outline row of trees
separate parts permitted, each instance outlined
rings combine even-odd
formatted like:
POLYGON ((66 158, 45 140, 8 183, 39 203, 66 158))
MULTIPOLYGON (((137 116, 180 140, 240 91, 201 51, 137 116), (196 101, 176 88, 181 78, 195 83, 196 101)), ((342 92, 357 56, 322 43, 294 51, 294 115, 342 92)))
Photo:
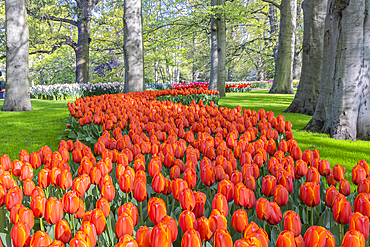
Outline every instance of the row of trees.
MULTIPOLYGON (((369 98, 368 57, 367 44, 369 24, 368 19, 368 0, 304 0, 303 5, 304 31, 303 44, 303 60, 300 84, 293 103, 286 111, 313 115, 312 119, 305 129, 330 133, 332 137, 340 139, 370 139, 370 115, 368 105, 369 98)), ((275 78, 270 93, 293 93, 292 81, 294 66, 298 53, 295 45, 300 43, 297 28, 300 18, 300 3, 296 0, 282 0, 278 3, 271 0, 260 0, 266 4, 259 8, 260 1, 249 2, 235 1, 229 3, 224 0, 211 0, 211 8, 205 8, 203 1, 185 2, 178 1, 166 7, 165 11, 158 11, 164 7, 161 3, 145 2, 144 6, 151 10, 145 13, 145 19, 149 25, 160 19, 164 25, 153 25, 149 32, 143 33, 142 8, 140 0, 126 0, 122 3, 124 7, 123 25, 124 37, 123 51, 125 62, 125 83, 127 91, 144 91, 144 59, 145 39, 151 43, 157 44, 148 53, 152 55, 156 80, 159 74, 158 67, 159 62, 157 50, 163 48, 157 45, 171 36, 158 37, 156 31, 161 29, 178 31, 192 30, 176 37, 193 41, 193 57, 197 54, 198 36, 193 34, 202 29, 209 30, 210 40, 210 89, 217 89, 224 96, 226 73, 226 61, 231 49, 227 49, 227 24, 231 20, 240 25, 237 30, 243 30, 241 23, 259 23, 262 16, 266 16, 271 27, 258 30, 263 34, 247 38, 244 43, 235 47, 234 52, 250 49, 247 45, 256 41, 266 41, 266 48, 273 38, 272 33, 280 26, 278 46, 271 46, 272 55, 275 59, 275 78), (237 12, 245 6, 252 7, 242 12, 251 14, 246 19, 237 12), (274 13, 277 9, 280 14, 280 24, 274 13), (194 19, 188 17, 202 16, 194 19), (185 14, 172 14, 186 12, 185 14), (130 80, 136 82, 131 84, 130 80)), ((67 16, 59 17, 49 14, 38 14, 38 3, 27 8, 16 10, 8 6, 15 4, 24 6, 23 0, 6 0, 7 26, 7 48, 15 50, 14 57, 11 52, 7 53, 7 74, 23 72, 23 77, 19 77, 9 84, 19 86, 29 75, 24 71, 26 56, 18 57, 22 51, 28 51, 27 20, 25 13, 41 21, 55 21, 77 27, 77 42, 64 34, 61 41, 53 46, 52 51, 63 45, 70 45, 76 53, 76 82, 85 82, 89 81, 89 54, 91 38, 90 28, 93 10, 100 0, 77 0, 74 8, 67 9, 70 3, 62 6, 67 16), (9 37, 13 28, 19 30, 21 39, 16 42, 9 37), (11 66, 16 67, 19 71, 12 70, 11 66), (23 64, 11 64, 15 61, 23 64), (17 12, 13 16, 10 12, 17 12)), ((22 110, 31 108, 15 102, 15 97, 6 101, 2 110, 22 110)), ((180 50, 186 42, 176 43, 169 39, 176 46, 171 49, 180 50)), ((175 55, 174 60, 181 64, 179 56, 175 55)), ((116 47, 105 49, 117 51, 116 47)), ((193 79, 197 76, 193 69, 193 79)), ((199 61, 192 59, 194 65, 199 61)), ((180 76, 179 68, 175 72, 180 76)), ((121 2, 114 2, 117 7, 121 2)), ((103 6, 102 11, 108 10, 103 6)), ((10 96, 12 91, 7 89, 10 96)), ((7 82, 11 77, 7 76, 7 82)))

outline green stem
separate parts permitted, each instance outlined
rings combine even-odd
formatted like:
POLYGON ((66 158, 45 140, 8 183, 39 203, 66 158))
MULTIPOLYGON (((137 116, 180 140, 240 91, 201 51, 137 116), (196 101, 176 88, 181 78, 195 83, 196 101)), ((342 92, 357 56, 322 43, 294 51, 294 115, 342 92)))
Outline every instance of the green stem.
POLYGON ((94 186, 96 186, 97 198, 100 198, 100 195, 99 190, 97 185, 94 186))
POLYGON ((241 232, 241 239, 245 238, 244 237, 244 232, 241 232))
POLYGON ((307 224, 309 221, 308 216, 309 218, 308 213, 309 215, 308 211, 308 208, 310 207, 306 207, 306 220, 307 224))
POLYGON ((139 202, 140 206, 140 216, 141 226, 144 226, 143 213, 142 202, 139 202))
POLYGON ((74 237, 75 234, 75 223, 74 216, 75 215, 71 214, 72 220, 72 228, 74 236, 73 234, 74 237))
POLYGON ((264 219, 263 224, 263 230, 267 231, 266 230, 266 221, 264 219))
POLYGON ((126 195, 126 203, 128 203, 129 199, 128 198, 129 196, 127 192, 126 195))
POLYGON ((343 237, 342 239, 342 224, 339 224, 340 238, 339 244, 341 245, 342 241, 343 237))
POLYGON ((314 220, 314 207, 312 207, 311 210, 311 226, 315 225, 313 224, 314 220))
POLYGON ((3 207, 1 207, 0 210, 0 221, 1 225, 0 225, 1 227, 0 232, 3 228, 4 230, 3 221, 3 216, 2 218, 3 212, 3 207))
POLYGON ((169 205, 168 194, 166 197, 167 207, 167 209, 169 209, 169 205))
POLYGON ((40 227, 41 231, 45 231, 44 228, 43 222, 42 218, 39 219, 40 223, 40 227))

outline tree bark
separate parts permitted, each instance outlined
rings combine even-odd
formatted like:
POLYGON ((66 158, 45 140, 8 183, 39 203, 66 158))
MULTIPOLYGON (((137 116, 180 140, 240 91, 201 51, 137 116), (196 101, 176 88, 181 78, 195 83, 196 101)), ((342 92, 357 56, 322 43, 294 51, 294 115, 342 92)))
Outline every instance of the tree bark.
POLYGON ((216 7, 225 5, 225 0, 211 0, 211 6, 215 7, 214 9, 217 13, 211 17, 211 62, 210 77, 209 90, 219 90, 219 97, 225 97, 225 91, 226 69, 226 24, 224 14, 220 12, 222 11, 216 7))
POLYGON ((76 59, 76 83, 89 83, 89 48, 91 17, 91 13, 93 8, 92 4, 90 0, 81 0, 77 2, 77 6, 80 11, 77 23, 78 33, 78 41, 75 49, 76 59))
POLYGON ((276 68, 274 80, 272 87, 269 92, 270 93, 294 94, 292 78, 292 72, 294 52, 294 41, 296 21, 297 1, 295 0, 282 0, 281 3, 280 14, 281 12, 280 23, 279 41, 278 50, 276 68))
MULTIPOLYGON (((269 34, 270 32, 270 37, 272 37, 276 35, 277 30, 278 26, 277 19, 277 11, 275 6, 271 4, 270 3, 269 10, 269 19, 270 29, 269 34)), ((275 64, 276 65, 277 63, 277 54, 278 48, 276 44, 273 48, 273 52, 275 64)), ((276 70, 276 66, 275 66, 275 70, 276 70)))
POLYGON ((193 53, 193 61, 192 78, 192 82, 197 82, 198 80, 198 76, 199 76, 198 72, 197 63, 197 56, 198 52, 197 47, 197 40, 196 35, 197 35, 195 32, 195 37, 193 39, 193 44, 194 48, 193 53))
POLYGON ((284 112, 300 113, 308 115, 313 115, 318 101, 321 79, 321 75, 323 60, 324 39, 325 29, 325 16, 326 18, 328 0, 306 0, 303 2, 304 22, 303 52, 302 63, 302 69, 300 81, 295 97, 292 103, 284 112))
POLYGON ((300 34, 300 27, 302 20, 302 15, 301 10, 302 6, 301 1, 298 1, 297 8, 295 35, 295 46, 294 50, 293 69, 293 80, 299 80, 300 76, 301 76, 302 60, 302 51, 301 53, 302 38, 300 34))
POLYGON ((26 9, 24 0, 5 0, 6 26, 6 85, 5 87, 6 91, 4 103, 1 111, 31 111, 32 109, 30 98, 30 89, 28 80, 29 72, 29 34, 26 9))
POLYGON ((369 102, 370 98, 369 89, 370 41, 370 22, 368 14, 370 6, 370 0, 329 0, 328 6, 328 12, 325 25, 324 54, 319 100, 312 119, 304 129, 329 133, 331 137, 337 139, 345 139, 356 140, 356 138, 370 140, 370 113, 369 102))
POLYGON ((142 4, 141 0, 124 0, 124 50, 125 72, 125 92, 145 91, 144 74, 144 57, 143 46, 142 23, 142 4))

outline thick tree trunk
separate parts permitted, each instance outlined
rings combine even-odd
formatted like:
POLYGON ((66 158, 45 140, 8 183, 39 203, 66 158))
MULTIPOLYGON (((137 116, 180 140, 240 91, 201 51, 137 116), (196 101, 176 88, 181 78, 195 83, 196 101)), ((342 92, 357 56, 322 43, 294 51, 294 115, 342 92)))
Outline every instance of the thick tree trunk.
MULTIPOLYGON (((210 77, 209 90, 218 90, 221 97, 225 97, 225 91, 226 69, 226 24, 225 20, 224 13, 220 13, 220 10, 214 9, 218 11, 215 16, 212 16, 211 21, 211 62, 210 77)), ((211 0, 211 6, 217 7, 218 6, 225 6, 225 0, 211 0)))
POLYGON ((144 75, 144 61, 143 46, 142 23, 142 4, 141 0, 124 0, 124 49, 125 71, 125 92, 132 92, 141 91, 145 90, 144 75))
POLYGON ((26 9, 24 0, 5 0, 6 26, 6 83, 5 90, 6 88, 5 100, 1 111, 29 111, 33 109, 30 102, 30 89, 28 80, 29 70, 29 34, 26 9))
POLYGON ((296 26, 295 33, 295 45, 293 63, 293 80, 299 80, 301 75, 302 61, 302 54, 301 50, 302 42, 302 37, 300 34, 302 18, 302 12, 301 10, 302 6, 301 1, 298 1, 297 8, 296 26))
POLYGON ((370 100, 369 87, 369 79, 370 51, 369 47, 370 37, 370 22, 368 14, 370 6, 370 0, 329 0, 328 6, 328 14, 326 18, 326 30, 324 42, 324 55, 320 94, 318 103, 313 118, 306 127, 307 130, 311 130, 330 133, 331 137, 342 140, 345 139, 355 140, 358 138, 366 140, 370 140, 370 109, 368 105, 370 100))
POLYGON ((294 40, 296 23, 297 1, 295 0, 282 0, 281 3, 280 14, 281 12, 280 23, 279 42, 277 60, 274 81, 269 93, 277 93, 290 94, 294 93, 293 86, 292 77, 292 73, 294 50, 294 40))
MULTIPOLYGON (((192 76, 192 80, 193 82, 197 82, 198 80, 199 75, 197 65, 198 67, 197 62, 197 53, 198 55, 197 50, 198 52, 197 47, 197 39, 195 36, 193 39, 194 50, 193 55, 193 63, 192 76)), ((196 34, 195 35, 196 37, 196 34)))
POLYGON ((292 103, 285 111, 286 112, 300 113, 309 115, 313 115, 318 101, 321 79, 321 75, 323 60, 323 54, 325 27, 325 19, 327 11, 327 6, 328 0, 306 0, 303 2, 304 22, 303 53, 302 69, 300 81, 295 97, 292 103))
MULTIPOLYGON (((278 26, 277 13, 276 7, 271 4, 270 3, 269 10, 269 15, 270 33, 270 37, 272 37, 276 35, 278 26)), ((277 58, 277 54, 278 48, 276 44, 273 48, 273 52, 275 64, 275 69, 276 71, 277 58)))

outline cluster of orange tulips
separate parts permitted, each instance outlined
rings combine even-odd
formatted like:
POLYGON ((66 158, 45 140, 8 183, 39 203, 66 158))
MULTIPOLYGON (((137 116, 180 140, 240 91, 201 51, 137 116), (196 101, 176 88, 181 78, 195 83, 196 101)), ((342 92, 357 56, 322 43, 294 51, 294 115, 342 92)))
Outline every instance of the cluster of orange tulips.
MULTIPOLYGON (((20 151, 19 158, 12 161, 6 153, 0 157, 0 237, 4 246, 24 247, 58 246, 83 247, 104 246, 131 247, 167 247, 171 246, 198 247, 211 244, 215 247, 245 247, 291 246, 306 247, 364 246, 369 237, 370 191, 369 167, 366 161, 359 161, 352 171, 352 182, 358 186, 357 191, 352 193, 350 184, 345 178, 345 168, 339 164, 332 167, 327 160, 320 158, 319 150, 308 150, 302 151, 293 137, 292 124, 281 115, 275 117, 273 113, 261 109, 257 112, 240 108, 228 109, 214 104, 204 105, 202 101, 187 106, 166 101, 156 101, 155 97, 168 94, 168 92, 148 92, 98 96, 81 98, 67 105, 74 122, 70 127, 77 125, 86 130, 96 129, 102 133, 93 147, 76 140, 60 141, 58 151, 53 151, 46 145, 36 152, 20 151), (325 188, 324 178, 329 188, 325 188)), ((187 89, 185 93, 199 93, 194 89, 187 89)), ((175 94, 182 94, 181 90, 176 90, 175 94)))

